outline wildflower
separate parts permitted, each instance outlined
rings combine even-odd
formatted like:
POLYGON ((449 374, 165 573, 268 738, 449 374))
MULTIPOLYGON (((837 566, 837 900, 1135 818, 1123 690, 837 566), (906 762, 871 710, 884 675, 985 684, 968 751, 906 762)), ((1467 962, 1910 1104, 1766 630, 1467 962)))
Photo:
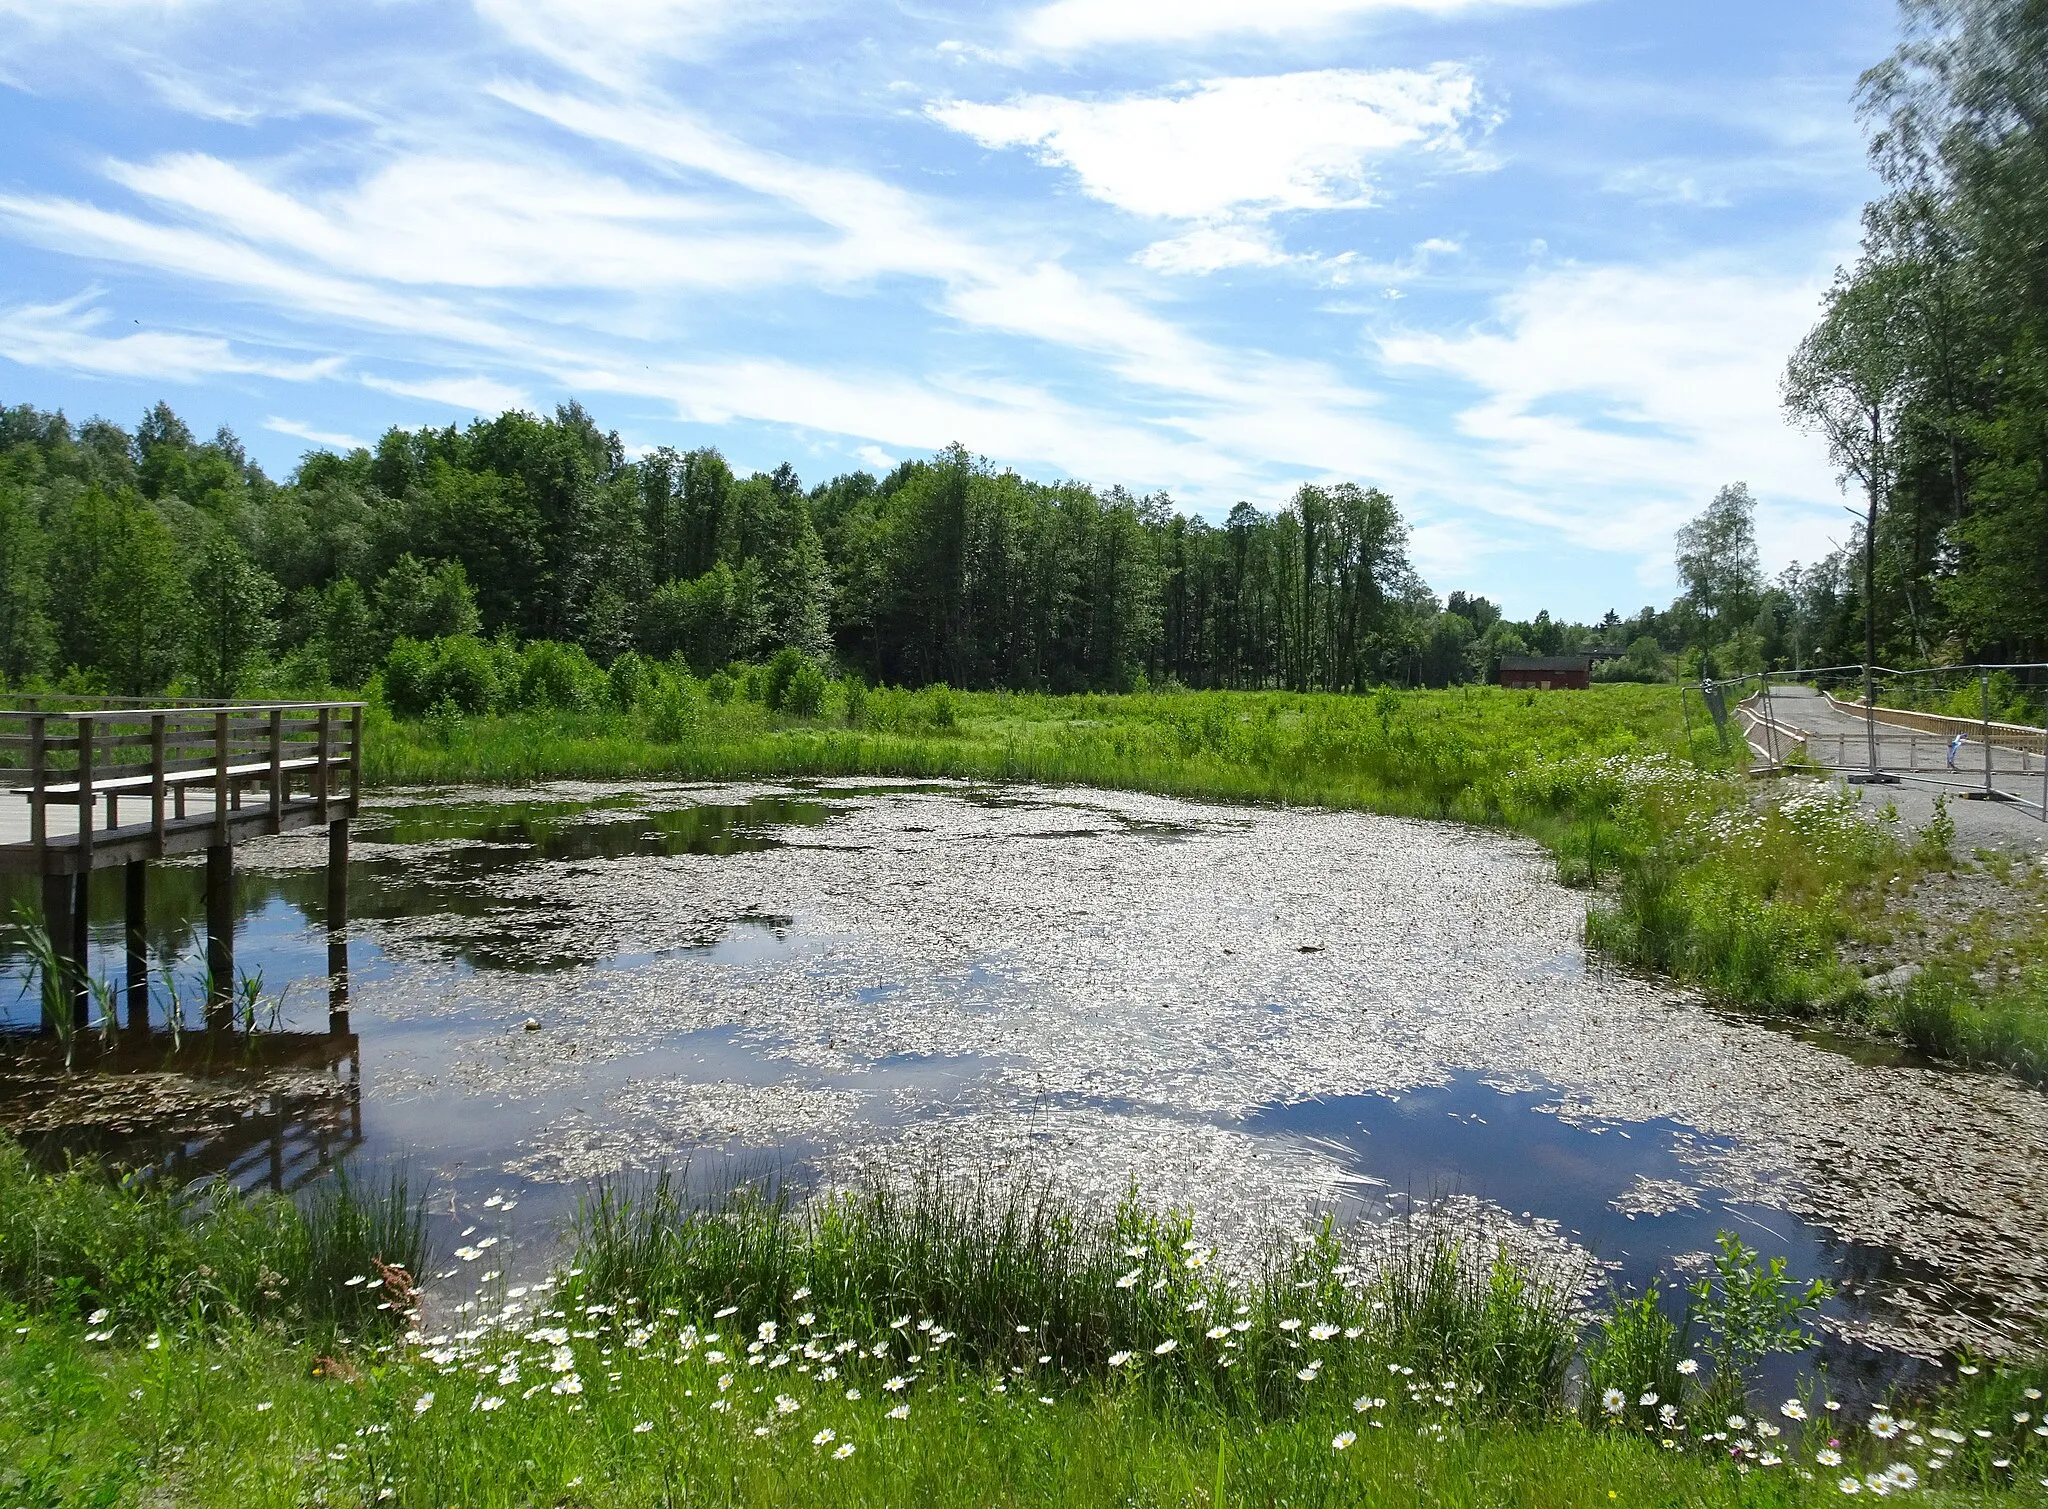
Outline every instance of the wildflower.
MULTIPOLYGON (((908 1381, 904 1376, 893 1376, 882 1385, 886 1392, 897 1393, 902 1391, 908 1386, 908 1381)), ((1129 1353, 1119 1354, 1127 1359, 1129 1353)), ((1116 1359, 1112 1359, 1113 1364, 1116 1359)))
POLYGON ((1212 1255, 1213 1249, 1204 1248, 1200 1251, 1192 1254, 1185 1261, 1184 1267, 1189 1270, 1198 1269, 1204 1265, 1212 1255))
POLYGON ((1175 1338, 1168 1338, 1153 1348, 1153 1354, 1163 1356, 1169 1354, 1177 1349, 1178 1343, 1175 1338))
POLYGON ((1737 1414, 1731 1414, 1726 1419, 1727 1426, 1733 1430, 1740 1431, 1746 1429, 1748 1423, 1744 1416, 1737 1414))
POLYGON ((504 1398, 497 1396, 491 1396, 483 1399, 478 1407, 485 1412, 495 1412, 504 1405, 504 1398))
POLYGON ((763 1438, 771 1434, 770 1426, 762 1425, 754 1428, 753 1433, 756 1438, 763 1438))
POLYGON ((716 1412, 728 1412, 732 1406, 732 1400, 724 1398, 720 1398, 711 1403, 710 1408, 716 1412))
POLYGON ((757 1335, 759 1342, 765 1345, 773 1344, 776 1340, 778 1327, 776 1321, 762 1321, 757 1328, 757 1335))
POLYGON ((1816 1453, 1815 1461, 1823 1467, 1832 1467, 1839 1466, 1842 1461, 1841 1453, 1833 1448, 1824 1448, 1816 1453))
POLYGON ((727 1391, 735 1380, 735 1375, 727 1373, 720 1376, 717 1381, 717 1387, 721 1393, 727 1391))
POLYGON ((654 1428, 653 1423, 649 1421, 642 1421, 636 1423, 633 1427, 633 1434, 643 1434, 651 1432, 654 1428))
POLYGON ((738 1306, 734 1305, 727 1305, 714 1312, 714 1319, 724 1319, 737 1313, 738 1306))
POLYGON ((1687 1358, 1680 1361, 1676 1366, 1676 1371, 1683 1376, 1694 1376, 1698 1371, 1699 1365, 1696 1359, 1687 1358))
POLYGON ((1227 1325, 1218 1325, 1210 1328, 1205 1334, 1208 1339, 1215 1340, 1221 1340, 1230 1336, 1231 1328, 1227 1325))
POLYGON ((1364 1333, 1364 1326, 1352 1326, 1345 1328, 1343 1335, 1348 1340, 1356 1340, 1362 1337, 1364 1333))
POLYGON ((1042 1395, 1038 1397, 1038 1402, 1043 1405, 1049 1406, 1053 1405, 1055 1401, 1052 1397, 1042 1395))
POLYGON ((1279 1329, 1290 1333, 1299 1330, 1301 1326, 1301 1320, 1294 1318, 1284 1318, 1279 1323, 1279 1329))
POLYGON ((862 1396, 861 1390, 857 1388, 850 1388, 845 1391, 844 1397, 850 1402, 856 1402, 860 1400, 862 1396))
POLYGON ((1129 1289, 1135 1287, 1141 1277, 1141 1270, 1134 1269, 1119 1276, 1116 1281, 1116 1286, 1120 1289, 1129 1289))
POLYGON ((1854 1476, 1846 1476, 1840 1479, 1837 1486, 1841 1493, 1847 1495, 1854 1495, 1862 1492, 1862 1484, 1854 1476))
POLYGON ((1296 1375, 1299 1380, 1305 1382, 1314 1382, 1318 1376, 1319 1370, 1314 1367, 1307 1367, 1297 1371, 1296 1375))
POLYGON ((152 1333, 145 1343, 145 1348, 152 1351, 160 1349, 163 1339, 160 1333, 152 1333))
POLYGON ((1910 1491, 1919 1486, 1918 1474, 1912 1466, 1906 1463, 1894 1463, 1887 1467, 1881 1477, 1893 1490, 1910 1491))
POLYGON ((1676 1423, 1678 1412, 1675 1406, 1669 1403, 1665 1403, 1659 1409, 1659 1420, 1668 1428, 1676 1423))
POLYGON ((814 1312, 806 1312, 797 1316, 797 1322, 800 1326, 809 1327, 814 1324, 816 1318, 814 1312))
POLYGON ((110 1312, 107 1308, 98 1308, 87 1317, 87 1325, 95 1327, 102 1325, 109 1318, 110 1312))
POLYGON ((902 1330, 909 1326, 910 1322, 910 1316, 904 1315, 895 1319, 890 1322, 890 1329, 895 1330, 902 1330))
POLYGON ((809 1297, 812 1292, 809 1286, 799 1286, 790 1296, 792 1302, 799 1302, 809 1297))
POLYGON ((1643 1392, 1638 1401, 1639 1406, 1647 1408, 1654 1406, 1659 1402, 1659 1395, 1654 1390, 1643 1392))
POLYGON ((1805 1421, 1808 1417, 1808 1413, 1803 1404, 1795 1399, 1791 1399, 1780 1405, 1780 1412, 1783 1416, 1796 1422, 1805 1421))
POLYGON ((1880 1412, 1871 1419, 1868 1427, 1871 1433, 1880 1439, 1885 1440, 1893 1439, 1899 1432, 1899 1427, 1896 1421, 1888 1414, 1880 1412))
POLYGON ((1980 1369, 1975 1365, 1965 1364, 1958 1367, 1958 1372, 1967 1376, 1973 1376, 1979 1373, 1980 1369))
POLYGON ((818 1431, 812 1438, 813 1447, 820 1447, 830 1443, 836 1439, 836 1432, 829 1426, 818 1431))
POLYGON ((856 1449, 855 1444, 849 1441, 843 1443, 836 1448, 832 1454, 833 1458, 837 1460, 844 1460, 853 1455, 856 1449))
POLYGON ((799 1401, 786 1394, 778 1394, 775 1399, 775 1406, 778 1414, 786 1415, 796 1412, 800 1407, 799 1401))
POLYGON ((550 1386, 550 1392, 556 1395, 580 1395, 583 1391, 583 1386, 579 1377, 572 1373, 559 1379, 550 1386))
POLYGON ((1355 1443, 1357 1438, 1355 1432, 1347 1430, 1336 1435, 1332 1441, 1333 1449, 1340 1451, 1347 1449, 1355 1443))
POLYGON ((1309 1334, 1315 1341, 1326 1341, 1338 1333, 1339 1327, 1325 1323, 1319 1323, 1310 1328, 1309 1334))
POLYGON ((1603 1393, 1602 1400, 1605 1411, 1611 1415, 1620 1415, 1626 1407, 1626 1397, 1619 1388, 1609 1387, 1603 1393))
MULTIPOLYGON (((264 1401, 259 1403, 255 1406, 256 1412, 269 1412, 273 1407, 272 1401, 264 1401)), ((425 1397, 428 1403, 431 1404, 431 1395, 425 1397)))
POLYGON ((1126 1364, 1134 1354, 1130 1350, 1114 1352, 1108 1359, 1108 1365, 1112 1367, 1120 1367, 1126 1364))
POLYGON ((2029 1387, 2023 1390, 2024 1397, 2031 1401, 2036 1401, 2041 1400, 2043 1396, 2042 1392, 2039 1388, 2029 1387))

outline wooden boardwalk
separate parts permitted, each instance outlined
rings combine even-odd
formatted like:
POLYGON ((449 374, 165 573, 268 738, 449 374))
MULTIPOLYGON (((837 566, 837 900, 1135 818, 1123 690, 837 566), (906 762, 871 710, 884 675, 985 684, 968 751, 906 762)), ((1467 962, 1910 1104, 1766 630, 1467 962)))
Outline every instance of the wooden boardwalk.
POLYGON ((94 872, 119 867, 124 871, 128 920, 128 1027, 148 1032, 147 969, 143 946, 149 860, 206 852, 209 1020, 223 1016, 234 992, 232 883, 234 846, 251 838, 323 826, 329 833, 328 912, 332 1027, 346 1031, 346 875, 349 822, 360 806, 364 705, 356 702, 197 702, 19 694, 0 698, 0 873, 40 876, 45 926, 64 973, 62 992, 82 1024, 90 996, 85 974, 88 887, 94 872))

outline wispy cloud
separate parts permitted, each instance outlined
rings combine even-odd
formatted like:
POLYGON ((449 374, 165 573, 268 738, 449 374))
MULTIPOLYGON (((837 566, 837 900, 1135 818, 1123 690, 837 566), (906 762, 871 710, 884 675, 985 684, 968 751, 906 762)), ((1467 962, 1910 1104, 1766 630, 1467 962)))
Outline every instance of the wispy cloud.
POLYGON ((1054 0, 1025 14, 1016 30, 1017 39, 1023 46, 1056 52, 1072 52, 1105 44, 1184 43, 1240 35, 1324 34, 1376 15, 1403 13, 1442 17, 1492 9, 1504 10, 1576 3, 1580 0, 1265 0, 1255 5, 1236 0, 1054 0))
POLYGON ((377 391, 426 401, 435 405, 488 417, 509 410, 531 410, 534 406, 532 398, 524 389, 481 376, 450 376, 419 379, 402 379, 380 376, 365 376, 362 380, 365 386, 377 391))
POLYGON ((303 422, 271 415, 263 421, 263 427, 270 431, 310 441, 321 446, 344 451, 366 448, 366 442, 346 434, 321 430, 303 422))
POLYGON ((257 355, 214 336, 136 328, 122 331, 105 311, 93 306, 91 293, 58 304, 26 304, 0 310, 0 355, 22 364, 91 374, 192 383, 223 375, 254 375, 294 382, 310 381, 335 375, 343 364, 338 356, 295 361, 257 355))
POLYGON ((1071 168, 1087 195, 1139 215, 1202 220, 1235 214, 1364 207, 1374 202, 1370 168, 1401 150, 1444 151, 1460 148, 1477 101, 1476 81, 1466 69, 1446 63, 1427 70, 1327 70, 1258 77, 1213 78, 1170 91, 1094 99, 1028 94, 997 105, 954 100, 931 107, 933 118, 991 148, 1031 147, 1042 161, 1071 168))

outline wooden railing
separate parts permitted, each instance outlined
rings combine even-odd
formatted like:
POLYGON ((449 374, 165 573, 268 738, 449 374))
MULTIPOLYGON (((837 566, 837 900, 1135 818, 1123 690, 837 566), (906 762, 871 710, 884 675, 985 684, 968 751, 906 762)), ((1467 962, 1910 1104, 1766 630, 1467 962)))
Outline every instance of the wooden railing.
POLYGON ((262 833, 276 833, 353 816, 361 794, 364 704, 353 702, 212 703, 187 699, 82 698, 23 693, 0 699, 0 775, 16 817, 26 803, 26 833, 16 823, 0 844, 0 869, 65 873, 227 844, 262 833))

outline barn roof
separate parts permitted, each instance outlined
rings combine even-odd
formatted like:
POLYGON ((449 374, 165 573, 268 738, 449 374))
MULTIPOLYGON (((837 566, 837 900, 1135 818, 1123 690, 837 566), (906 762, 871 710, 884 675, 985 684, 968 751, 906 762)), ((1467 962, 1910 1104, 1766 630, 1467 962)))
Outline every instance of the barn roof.
POLYGON ((1503 672, 1565 672, 1590 670, 1592 656, 1587 654, 1556 656, 1528 656, 1502 655, 1499 668, 1503 672))

